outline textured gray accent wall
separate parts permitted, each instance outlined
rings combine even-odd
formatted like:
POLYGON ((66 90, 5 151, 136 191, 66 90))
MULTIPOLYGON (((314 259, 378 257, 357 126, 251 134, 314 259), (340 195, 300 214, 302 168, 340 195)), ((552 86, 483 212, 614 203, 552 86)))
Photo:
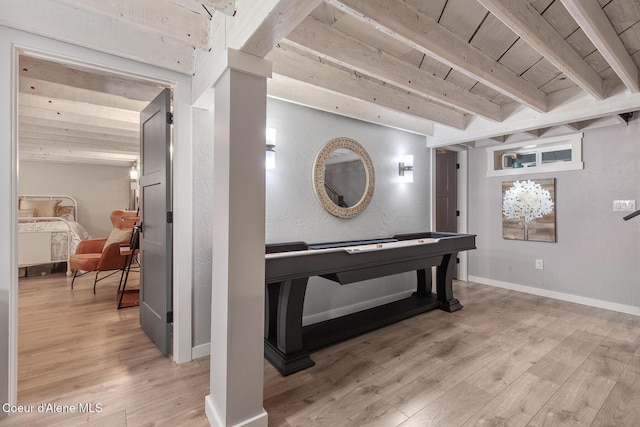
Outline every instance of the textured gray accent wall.
MULTIPOLYGON (((269 98, 267 106, 267 126, 277 129, 276 169, 267 171, 266 180, 266 243, 301 241, 312 243, 388 237, 398 233, 429 230, 430 218, 430 157, 425 137, 316 110, 269 98), (312 171, 316 155, 325 144, 335 137, 347 137, 357 140, 368 152, 374 165, 376 182, 372 201, 366 210, 355 218, 345 219, 332 216, 321 207, 314 193, 312 182, 312 171), (414 183, 401 183, 398 174, 398 163, 405 154, 414 154, 414 183)), ((408 273, 344 286, 316 277, 310 280, 305 300, 304 315, 307 323, 312 316, 343 309, 371 300, 403 292, 415 287, 415 274, 408 273)))
POLYGON ((627 221, 622 220, 624 212, 612 212, 613 199, 633 199, 640 203, 640 120, 634 119, 626 126, 619 126, 584 132, 583 151, 584 170, 524 175, 513 177, 486 177, 486 148, 472 149, 469 154, 469 232, 477 234, 477 250, 469 252, 469 275, 478 277, 636 307, 640 305, 640 217, 627 221), (531 179, 535 178, 556 178, 557 243, 503 240, 501 236, 501 182, 517 179, 531 179), (535 270, 535 259, 544 259, 544 270, 535 270))
MULTIPOLYGON (((303 240, 310 243, 385 237, 400 233, 429 230, 430 216, 430 158, 424 137, 359 121, 269 98, 267 102, 267 126, 277 128, 276 169, 266 171, 266 242, 273 243, 303 240), (315 156, 325 143, 336 137, 350 137, 363 145, 370 155, 375 168, 376 186, 372 202, 362 214, 352 219, 337 218, 324 211, 316 198, 312 183, 312 172, 315 156), (404 154, 414 154, 414 183, 401 183, 398 174, 398 163, 404 154)), ((205 344, 210 341, 211 289, 212 218, 216 210, 212 203, 213 155, 213 111, 193 110, 194 160, 194 306, 193 345, 205 344)), ((319 278, 311 278, 307 292, 304 315, 308 317, 360 304, 415 289, 415 274, 407 273, 344 286, 319 278)))
POLYGON ((193 326, 192 337, 194 346, 210 342, 211 333, 210 328, 212 273, 213 217, 214 213, 213 200, 213 133, 214 123, 213 110, 205 110, 194 108, 192 112, 193 130, 193 239, 193 326))

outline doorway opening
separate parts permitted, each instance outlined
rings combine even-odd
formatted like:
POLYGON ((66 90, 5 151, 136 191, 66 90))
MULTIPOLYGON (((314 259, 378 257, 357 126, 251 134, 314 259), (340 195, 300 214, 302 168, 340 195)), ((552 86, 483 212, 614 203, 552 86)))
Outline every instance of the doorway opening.
MULTIPOLYGON (((20 54, 18 63, 17 96, 18 195, 23 196, 68 195, 77 201, 74 218, 64 220, 76 224, 87 232, 81 236, 106 237, 112 228, 109 216, 113 210, 130 208, 131 192, 137 185, 130 172, 140 164, 140 113, 165 87, 157 83, 122 75, 83 64, 54 60, 36 55, 20 54)), ((140 327, 137 307, 117 311, 116 296, 120 273, 99 282, 94 296, 92 274, 75 280, 73 292, 70 287, 71 279, 50 264, 21 266, 16 294, 18 323, 18 399, 40 400, 69 391, 113 379, 124 359, 140 356, 140 346, 149 341, 140 327)), ((49 250, 60 233, 46 231, 51 236, 49 250)), ((73 252, 74 244, 67 240, 67 246, 57 250, 73 252)), ((131 275, 127 288, 136 286, 136 275, 131 275)), ((17 238, 22 251, 21 237, 23 233, 19 231, 17 238)), ((38 215, 34 210, 27 218, 38 215)))
MULTIPOLYGON (((466 149, 448 148, 434 148, 434 172, 432 176, 433 184, 433 214, 434 218, 432 223, 435 231, 445 232, 468 233, 468 210, 467 206, 468 194, 467 178, 468 174, 468 154, 466 149)), ((467 280, 467 252, 460 252, 458 256, 458 262, 454 277, 459 280, 467 280)))

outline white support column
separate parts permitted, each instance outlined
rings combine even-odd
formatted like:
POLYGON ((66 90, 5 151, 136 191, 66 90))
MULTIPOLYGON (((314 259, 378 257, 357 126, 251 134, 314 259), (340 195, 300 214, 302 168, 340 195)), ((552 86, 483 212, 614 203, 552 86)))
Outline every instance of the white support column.
POLYGON ((228 65, 214 86, 215 98, 214 117, 213 250, 210 381, 210 393, 206 398, 206 412, 210 423, 215 426, 267 426, 267 412, 263 409, 264 297, 265 199, 265 145, 267 77, 271 77, 271 65, 269 61, 229 49, 227 57, 228 65))

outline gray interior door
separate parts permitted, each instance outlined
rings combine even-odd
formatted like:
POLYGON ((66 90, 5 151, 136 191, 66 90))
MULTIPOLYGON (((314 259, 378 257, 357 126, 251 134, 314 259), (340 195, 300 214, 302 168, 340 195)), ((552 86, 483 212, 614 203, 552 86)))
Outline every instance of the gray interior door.
POLYGON ((437 153, 436 158, 436 231, 445 232, 457 232, 457 152, 446 151, 437 153))
POLYGON ((172 270, 171 171, 170 90, 166 89, 141 112, 141 147, 140 210, 142 224, 141 237, 141 280, 140 303, 140 325, 165 356, 171 352, 171 317, 169 313, 172 309, 172 270))

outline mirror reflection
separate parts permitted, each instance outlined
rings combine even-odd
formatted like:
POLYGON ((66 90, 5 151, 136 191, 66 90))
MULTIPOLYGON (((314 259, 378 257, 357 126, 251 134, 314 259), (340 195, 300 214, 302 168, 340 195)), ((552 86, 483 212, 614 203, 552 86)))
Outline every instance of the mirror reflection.
POLYGON ((315 193, 322 207, 332 215, 343 218, 351 218, 364 211, 371 201, 375 186, 375 174, 371 159, 364 147, 354 140, 346 137, 340 137, 332 140, 325 144, 316 157, 313 172, 313 184, 315 193))
POLYGON ((330 154, 325 167, 324 180, 324 187, 330 200, 339 207, 347 208, 355 205, 361 200, 365 193, 366 187, 366 173, 363 162, 355 152, 347 148, 340 148, 335 150, 330 154))

